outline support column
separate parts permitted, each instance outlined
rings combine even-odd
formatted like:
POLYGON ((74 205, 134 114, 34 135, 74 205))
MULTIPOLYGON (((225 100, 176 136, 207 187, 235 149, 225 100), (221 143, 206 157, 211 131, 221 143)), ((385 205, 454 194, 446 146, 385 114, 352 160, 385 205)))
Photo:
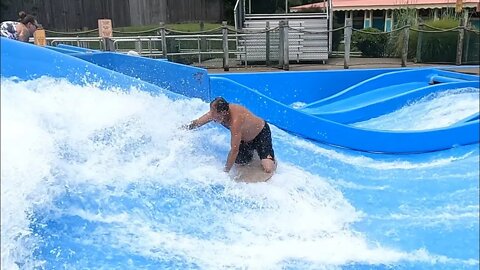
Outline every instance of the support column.
POLYGON ((344 44, 345 48, 344 55, 344 69, 348 69, 349 68, 350 56, 351 38, 352 34, 352 21, 351 19, 347 19, 344 34, 344 44))

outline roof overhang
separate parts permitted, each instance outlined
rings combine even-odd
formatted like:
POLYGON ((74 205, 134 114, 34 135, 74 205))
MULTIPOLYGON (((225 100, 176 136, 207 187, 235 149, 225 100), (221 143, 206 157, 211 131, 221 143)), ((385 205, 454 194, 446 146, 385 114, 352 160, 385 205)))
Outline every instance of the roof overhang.
MULTIPOLYGON (((454 8, 456 7, 455 3, 447 3, 443 4, 422 4, 396 5, 398 6, 390 5, 381 5, 359 6, 333 6, 333 11, 345 11, 366 10, 389 10, 404 9, 408 8, 413 9, 433 9, 450 8, 454 8)), ((477 9, 478 3, 464 3, 462 8, 468 8, 477 9)))

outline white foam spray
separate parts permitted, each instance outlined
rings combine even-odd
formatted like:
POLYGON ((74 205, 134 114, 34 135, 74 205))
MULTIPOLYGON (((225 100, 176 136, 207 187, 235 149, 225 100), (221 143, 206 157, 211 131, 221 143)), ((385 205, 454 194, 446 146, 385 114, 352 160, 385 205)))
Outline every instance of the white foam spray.
MULTIPOLYGON (((451 259, 431 254, 423 250, 408 252, 396 250, 371 241, 364 234, 353 229, 351 225, 362 219, 363 213, 355 209, 334 186, 320 176, 311 174, 300 168, 282 161, 277 173, 271 181, 255 185, 232 182, 222 169, 228 146, 228 134, 217 127, 208 126, 193 132, 180 130, 180 126, 199 116, 208 109, 208 104, 197 99, 171 100, 162 95, 152 95, 134 90, 126 92, 121 89, 101 90, 94 86, 75 86, 64 80, 43 78, 32 81, 22 82, 2 79, 2 127, 2 232, 2 269, 33 268, 46 264, 32 252, 44 240, 33 234, 31 227, 33 212, 39 209, 59 215, 68 214, 54 205, 54 200, 68 192, 87 193, 96 191, 100 203, 115 197, 127 197, 133 185, 143 191, 150 186, 167 189, 207 189, 214 185, 223 186, 222 194, 214 200, 225 208, 207 207, 203 197, 194 202, 202 206, 205 212, 195 214, 198 220, 191 220, 189 224, 176 224, 186 230, 175 230, 137 209, 131 209, 121 213, 71 207, 67 212, 88 221, 106 224, 78 241, 127 250, 132 254, 154 259, 165 259, 181 257, 203 268, 212 269, 235 267, 253 269, 278 269, 291 260, 305 261, 317 268, 336 268, 349 263, 391 264, 402 260, 428 262, 451 259), (187 225, 199 230, 212 231, 214 236, 203 238, 187 232, 187 225), (198 227, 205 215, 215 220, 211 228, 198 227)), ((186 205, 178 209, 179 215, 193 212, 196 205, 186 205)), ((148 206, 152 203, 147 198, 139 202, 148 206)))

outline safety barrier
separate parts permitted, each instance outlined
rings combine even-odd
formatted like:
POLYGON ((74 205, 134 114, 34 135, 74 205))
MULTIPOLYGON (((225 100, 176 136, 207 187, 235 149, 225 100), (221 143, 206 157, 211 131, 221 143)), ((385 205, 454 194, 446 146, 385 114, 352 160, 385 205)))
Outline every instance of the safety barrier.
MULTIPOLYGON (((407 25, 389 32, 382 32, 374 33, 361 30, 353 29, 351 20, 347 18, 345 27, 322 31, 310 31, 289 25, 287 21, 281 21, 278 26, 272 28, 267 24, 265 29, 250 30, 246 29, 237 30, 227 26, 225 21, 221 27, 206 31, 192 32, 184 32, 166 28, 164 24, 148 30, 133 32, 112 31, 118 35, 129 35, 104 38, 98 37, 80 37, 79 35, 90 34, 99 29, 79 32, 55 32, 46 30, 47 33, 69 35, 61 37, 47 37, 46 40, 48 45, 68 44, 86 48, 103 50, 107 51, 134 52, 147 57, 172 59, 173 61, 191 64, 196 61, 200 65, 208 66, 205 60, 213 59, 222 60, 222 66, 225 70, 229 70, 232 59, 247 67, 248 63, 246 55, 259 52, 258 47, 266 47, 260 52, 265 54, 265 64, 275 66, 287 70, 292 59, 289 51, 292 43, 291 37, 293 32, 297 35, 310 34, 343 33, 343 49, 344 66, 345 70, 351 66, 350 57, 359 53, 352 51, 352 33, 356 32, 373 35, 397 35, 397 39, 400 49, 401 67, 407 66, 410 32, 425 33, 433 33, 458 32, 458 40, 455 64, 459 66, 463 63, 478 64, 478 55, 473 61, 466 61, 469 49, 469 43, 470 35, 477 39, 480 34, 477 30, 468 29, 463 25, 450 29, 437 29, 429 26, 430 30, 426 30, 421 27, 415 28, 407 25), (239 40, 245 40, 243 44, 239 44, 239 40), (177 61, 175 57, 184 57, 177 61), (256 44, 255 40, 262 40, 256 44)), ((421 46, 418 45, 416 61, 421 62, 421 46)), ((421 45, 421 34, 418 38, 421 45)), ((331 55, 334 51, 328 51, 331 55)), ((325 46, 333 41, 329 41, 325 46)), ((303 49, 299 47, 299 51, 303 49)))

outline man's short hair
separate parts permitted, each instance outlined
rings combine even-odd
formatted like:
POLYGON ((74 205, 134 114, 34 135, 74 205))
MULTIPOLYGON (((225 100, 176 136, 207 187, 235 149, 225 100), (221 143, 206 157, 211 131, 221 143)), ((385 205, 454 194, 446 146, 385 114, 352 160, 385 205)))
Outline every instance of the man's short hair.
POLYGON ((216 97, 210 104, 211 106, 215 105, 216 110, 218 113, 228 111, 229 109, 229 103, 222 97, 216 97))

